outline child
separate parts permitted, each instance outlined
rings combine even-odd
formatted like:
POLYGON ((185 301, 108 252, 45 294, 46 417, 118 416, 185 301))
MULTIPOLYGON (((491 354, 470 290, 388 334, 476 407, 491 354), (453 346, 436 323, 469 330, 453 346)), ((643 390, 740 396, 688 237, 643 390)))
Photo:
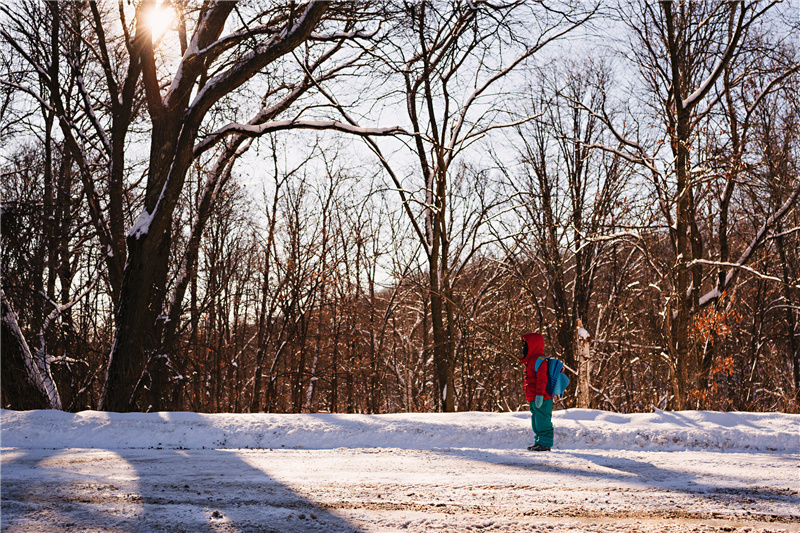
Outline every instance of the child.
POLYGON ((527 333, 521 336, 523 342, 521 363, 525 363, 525 393, 532 416, 532 427, 535 434, 535 440, 534 445, 527 447, 531 451, 549 451, 553 445, 553 438, 554 432, 552 422, 553 399, 546 391, 547 381, 547 361, 544 357, 536 370, 536 360, 543 356, 544 338, 539 333, 527 333))

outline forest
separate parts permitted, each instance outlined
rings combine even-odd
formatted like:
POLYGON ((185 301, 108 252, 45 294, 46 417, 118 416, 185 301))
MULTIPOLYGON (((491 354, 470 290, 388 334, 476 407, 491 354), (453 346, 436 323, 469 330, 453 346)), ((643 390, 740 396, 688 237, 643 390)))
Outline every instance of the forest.
POLYGON ((800 412, 800 10, 795 2, 720 2, 432 1, 302 2, 161 0, 77 1, 16 0, 0 5, 0 179, 2 246, 2 407, 7 409, 309 413, 512 411, 525 409, 520 334, 537 330, 545 337, 545 353, 563 360, 571 385, 555 405, 629 413, 685 409, 800 412))

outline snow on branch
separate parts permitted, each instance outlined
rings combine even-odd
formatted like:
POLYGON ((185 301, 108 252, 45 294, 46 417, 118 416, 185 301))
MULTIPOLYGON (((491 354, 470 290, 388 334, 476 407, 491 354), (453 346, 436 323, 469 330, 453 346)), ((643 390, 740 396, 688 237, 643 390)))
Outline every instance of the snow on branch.
POLYGON ((575 248, 575 253, 579 252, 587 246, 597 243, 616 240, 626 238, 632 238, 636 240, 641 240, 641 235, 635 232, 629 231, 623 231, 608 235, 599 236, 583 235, 582 236, 586 242, 576 249, 575 248))
MULTIPOLYGON (((731 38, 722 56, 708 76, 694 92, 681 102, 682 109, 690 109, 709 92, 732 57, 741 35, 744 27, 744 20, 747 7, 742 3, 739 7, 739 16, 734 34, 731 38)), ((735 2, 732 6, 736 6, 735 2)))
MULTIPOLYGON (((797 180, 795 188, 792 194, 784 203, 764 224, 760 229, 747 248, 742 254, 736 263, 743 266, 750 258, 768 230, 780 219, 785 215, 796 202, 800 194, 800 180, 797 180)), ((732 276, 732 271, 727 277, 732 276)), ((726 279, 726 285, 730 280, 726 279)))
POLYGON ((148 212, 145 207, 137 219, 132 228, 128 231, 128 236, 137 239, 149 233, 150 226, 153 220, 153 215, 156 211, 158 207, 158 203, 155 209, 153 209, 153 213, 148 212))
POLYGON ((214 53, 222 53, 226 48, 224 39, 220 40, 219 35, 230 12, 236 5, 232 2, 218 2, 207 5, 197 23, 197 29, 191 39, 182 59, 179 63, 171 84, 160 105, 168 108, 185 95, 191 88, 206 62, 210 63, 213 59, 210 55, 214 53), (214 40, 209 46, 205 46, 206 41, 214 40))
POLYGON ((773 239, 785 237, 792 234, 796 232, 800 232, 800 226, 793 228, 773 235, 768 238, 773 239))
MULTIPOLYGON (((291 26, 287 26, 264 43, 259 44, 226 69, 211 78, 198 91, 185 114, 185 121, 199 124, 206 111, 218 100, 250 79, 254 74, 279 57, 289 52, 306 40, 329 6, 326 2, 312 1, 307 4, 301 16, 297 18, 291 26)), ((183 95, 183 89, 176 89, 178 79, 182 77, 180 68, 170 90, 176 95, 183 95)), ((189 71, 197 68, 195 60, 184 59, 180 65, 186 64, 189 71)), ((193 42, 191 48, 200 48, 193 42)), ((218 26, 215 31, 222 29, 218 26)), ((226 4, 222 2, 217 5, 226 4)))
POLYGON ((194 151, 195 158, 209 149, 223 137, 236 134, 251 137, 259 137, 272 132, 294 129, 333 130, 364 137, 379 136, 411 135, 399 126, 383 128, 367 128, 330 120, 323 121, 305 120, 281 120, 258 125, 248 124, 231 123, 210 135, 195 146, 194 151))
POLYGON ((60 315, 74 306, 82 299, 90 293, 100 278, 99 272, 84 290, 69 302, 61 305, 54 301, 46 294, 40 291, 38 294, 54 307, 53 311, 46 317, 40 330, 41 344, 40 353, 41 357, 46 357, 45 333, 50 323, 60 315))
MULTIPOLYGON (((764 274, 744 264, 709 260, 699 259, 695 259, 687 264, 687 268, 690 268, 695 265, 698 264, 727 267, 735 269, 740 269, 748 272, 759 278, 764 280, 776 282, 781 284, 785 284, 784 281, 777 277, 764 274)), ((717 287, 701 298, 701 303, 704 303, 712 299, 716 296, 721 296, 717 287)), ((800 288, 800 284, 787 284, 793 288, 800 288)), ((728 274, 728 278, 732 277, 732 271, 728 274)))
MULTIPOLYGON (((251 28, 247 27, 219 38, 199 50, 195 41, 189 47, 184 55, 184 60, 196 62, 214 60, 224 52, 238 45, 243 41, 259 35, 275 36, 285 30, 278 27, 274 20, 269 24, 251 28)), ((316 33, 310 33, 309 39, 322 42, 329 41, 337 41, 351 39, 372 39, 380 30, 381 22, 375 30, 371 32, 362 31, 336 32, 328 34, 316 33)))
POLYGON ((82 74, 74 62, 70 60, 69 63, 74 73, 80 94, 84 103, 86 115, 99 137, 108 156, 109 160, 111 159, 113 150, 109 139, 105 130, 98 119, 95 113, 89 97, 88 91, 86 90, 82 74))
POLYGON ((202 61, 209 61, 214 59, 232 47, 238 45, 243 39, 251 39, 256 36, 264 34, 269 35, 274 35, 280 31, 272 26, 261 26, 257 28, 247 28, 227 35, 218 39, 209 45, 200 50, 195 47, 189 46, 183 58, 202 61))
POLYGON ((313 33, 310 35, 310 39, 316 41, 332 41, 350 39, 371 39, 379 32, 380 26, 383 22, 382 20, 377 29, 371 32, 362 31, 342 32, 337 32, 330 34, 325 34, 313 33))
POLYGON ((53 381, 51 369, 51 362, 72 362, 65 356, 57 359, 52 357, 47 354, 45 333, 51 322, 64 312, 68 310, 90 293, 100 278, 99 272, 85 289, 71 301, 65 304, 61 305, 55 302, 44 293, 40 291, 38 294, 51 304, 54 308, 52 312, 46 317, 39 332, 40 346, 36 353, 35 361, 39 371, 43 378, 43 383, 45 384, 50 402, 57 401, 57 407, 52 408, 61 409, 60 400, 53 381))

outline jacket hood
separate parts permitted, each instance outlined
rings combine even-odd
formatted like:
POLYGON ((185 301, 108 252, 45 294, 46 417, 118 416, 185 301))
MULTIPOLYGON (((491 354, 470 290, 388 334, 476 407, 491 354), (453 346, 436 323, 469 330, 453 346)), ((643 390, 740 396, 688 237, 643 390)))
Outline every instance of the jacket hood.
POLYGON ((537 357, 544 354, 544 339, 540 334, 531 332, 521 335, 522 340, 527 343, 528 352, 526 357, 520 358, 523 360, 532 357, 537 357))

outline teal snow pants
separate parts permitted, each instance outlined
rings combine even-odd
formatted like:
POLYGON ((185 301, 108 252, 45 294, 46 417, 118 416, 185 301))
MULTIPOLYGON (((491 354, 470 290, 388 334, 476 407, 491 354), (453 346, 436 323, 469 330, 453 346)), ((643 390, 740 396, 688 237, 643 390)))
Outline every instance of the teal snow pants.
POLYGON ((532 400, 528 405, 532 415, 531 421, 533 430, 535 434, 535 440, 534 444, 539 444, 546 447, 553 447, 553 441, 554 431, 552 421, 553 399, 548 399, 543 401, 541 407, 537 408, 532 400))

